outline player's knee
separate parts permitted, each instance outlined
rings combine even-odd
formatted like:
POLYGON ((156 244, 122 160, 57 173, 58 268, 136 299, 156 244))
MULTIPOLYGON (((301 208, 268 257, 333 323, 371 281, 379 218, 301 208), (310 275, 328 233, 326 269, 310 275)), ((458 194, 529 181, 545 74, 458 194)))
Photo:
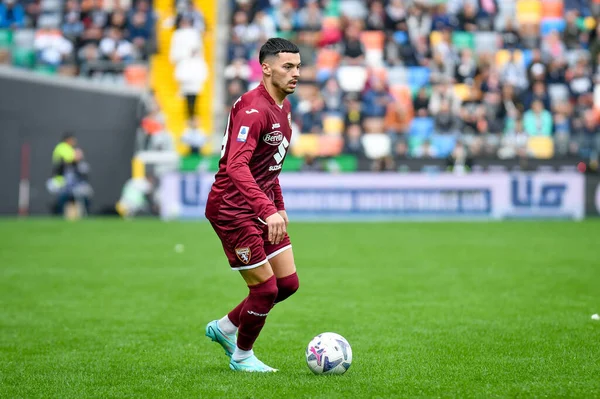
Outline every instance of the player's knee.
POLYGON ((272 305, 275 301, 278 295, 279 290, 275 276, 271 276, 269 279, 257 285, 249 287, 250 291, 250 296, 256 297, 257 301, 258 302, 267 306, 272 305))
POLYGON ((277 279, 278 293, 275 303, 280 302, 288 298, 296 292, 299 288, 299 281, 297 273, 292 273, 294 274, 281 278, 277 279))

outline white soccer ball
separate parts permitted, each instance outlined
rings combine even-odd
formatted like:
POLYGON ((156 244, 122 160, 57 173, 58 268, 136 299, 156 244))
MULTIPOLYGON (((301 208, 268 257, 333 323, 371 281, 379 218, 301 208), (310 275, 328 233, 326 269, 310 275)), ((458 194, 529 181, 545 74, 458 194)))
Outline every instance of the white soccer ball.
POLYGON ((325 332, 314 337, 307 346, 306 353, 306 358, 309 369, 315 374, 344 374, 349 368, 352 362, 352 352, 351 347, 347 340, 339 334, 330 332, 325 332))

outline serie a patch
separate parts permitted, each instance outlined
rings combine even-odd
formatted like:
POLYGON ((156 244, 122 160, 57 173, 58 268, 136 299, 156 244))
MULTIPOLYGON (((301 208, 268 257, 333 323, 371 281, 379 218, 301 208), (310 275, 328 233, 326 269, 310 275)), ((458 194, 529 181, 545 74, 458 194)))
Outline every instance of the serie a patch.
POLYGON ((237 136, 237 141, 240 142, 246 142, 249 131, 249 127, 247 126, 241 126, 237 136))

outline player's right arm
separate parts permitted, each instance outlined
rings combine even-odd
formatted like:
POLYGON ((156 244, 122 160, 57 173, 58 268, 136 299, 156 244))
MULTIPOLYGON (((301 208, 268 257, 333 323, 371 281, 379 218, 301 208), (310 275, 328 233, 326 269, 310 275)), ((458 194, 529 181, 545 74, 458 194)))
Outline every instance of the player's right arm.
POLYGON ((233 118, 233 125, 229 142, 229 150, 226 171, 230 179, 259 218, 267 223, 269 227, 269 240, 276 244, 282 240, 285 232, 285 220, 278 214, 278 210, 274 204, 260 188, 251 173, 249 163, 254 153, 261 134, 266 125, 266 116, 263 112, 248 106, 238 111, 233 118))

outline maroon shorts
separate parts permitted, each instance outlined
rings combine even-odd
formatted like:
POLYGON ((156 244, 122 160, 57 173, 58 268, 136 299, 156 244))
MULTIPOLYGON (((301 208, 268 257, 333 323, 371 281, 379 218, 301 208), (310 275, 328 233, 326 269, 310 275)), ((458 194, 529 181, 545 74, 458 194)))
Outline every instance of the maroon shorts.
POLYGON ((255 268, 265 263, 269 259, 291 247, 291 242, 287 233, 279 244, 271 244, 268 240, 268 227, 258 221, 254 222, 249 222, 241 226, 231 227, 222 224, 210 222, 221 241, 230 265, 233 270, 243 270, 255 268))

